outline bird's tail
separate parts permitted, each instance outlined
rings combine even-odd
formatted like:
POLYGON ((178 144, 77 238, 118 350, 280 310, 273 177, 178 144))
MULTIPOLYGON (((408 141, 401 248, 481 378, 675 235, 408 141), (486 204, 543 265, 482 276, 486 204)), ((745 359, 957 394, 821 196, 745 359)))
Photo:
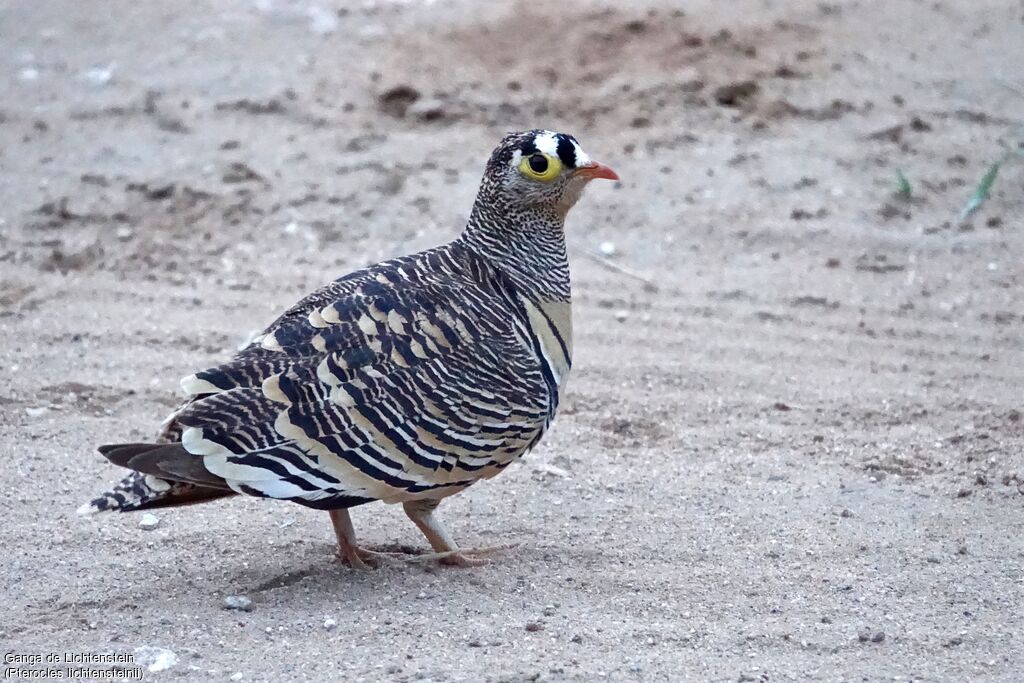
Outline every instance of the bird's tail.
POLYGON ((114 511, 126 512, 164 507, 182 506, 216 499, 234 494, 233 491, 210 488, 189 483, 166 480, 155 476, 133 471, 118 482, 111 489, 79 507, 76 512, 80 515, 91 515, 99 512, 114 511))
POLYGON ((201 459, 186 453, 179 445, 169 446, 165 444, 130 444, 100 447, 100 452, 116 464, 134 469, 108 491, 81 506, 76 512, 81 516, 107 511, 131 511, 188 505, 213 500, 234 494, 223 481, 204 471, 201 459), (182 471, 169 472, 168 469, 175 469, 177 459, 188 467, 182 471), (189 459, 178 458, 179 451, 189 459), (173 474, 174 478, 161 475, 173 474))

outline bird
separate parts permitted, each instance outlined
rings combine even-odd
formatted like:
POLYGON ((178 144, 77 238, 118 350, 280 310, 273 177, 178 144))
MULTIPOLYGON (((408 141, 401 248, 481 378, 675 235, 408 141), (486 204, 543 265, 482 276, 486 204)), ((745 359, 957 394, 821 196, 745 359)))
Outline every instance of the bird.
POLYGON ((573 362, 570 274, 564 230, 566 217, 592 179, 620 179, 610 167, 590 159, 573 135, 537 129, 506 134, 488 159, 467 223, 457 238, 441 246, 378 263, 336 279, 297 302, 227 362, 184 377, 180 385, 189 398, 164 421, 154 442, 101 445, 97 449, 108 461, 131 470, 118 484, 79 508, 79 514, 182 506, 239 494, 285 500, 329 512, 337 543, 337 556, 354 569, 378 563, 382 553, 359 545, 348 509, 371 502, 400 503, 442 563, 466 568, 488 563, 485 551, 461 550, 435 511, 442 500, 483 479, 494 477, 536 445, 553 422, 573 362))

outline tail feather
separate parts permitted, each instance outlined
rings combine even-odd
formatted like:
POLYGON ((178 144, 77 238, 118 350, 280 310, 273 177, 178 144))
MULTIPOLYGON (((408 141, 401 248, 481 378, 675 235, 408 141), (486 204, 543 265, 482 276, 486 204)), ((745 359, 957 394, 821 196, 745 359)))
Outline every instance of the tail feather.
POLYGON ((134 443, 113 445, 100 447, 100 452, 114 464, 147 474, 175 481, 191 483, 202 486, 225 489, 230 488, 224 479, 208 471, 203 464, 203 459, 185 450, 180 443, 160 444, 134 443))
POLYGON ((207 471, 201 458, 189 453, 178 443, 167 444, 138 443, 99 446, 100 453, 113 463, 134 470, 110 490, 80 507, 77 511, 81 516, 105 511, 130 511, 187 505, 216 499, 234 494, 223 479, 207 471))

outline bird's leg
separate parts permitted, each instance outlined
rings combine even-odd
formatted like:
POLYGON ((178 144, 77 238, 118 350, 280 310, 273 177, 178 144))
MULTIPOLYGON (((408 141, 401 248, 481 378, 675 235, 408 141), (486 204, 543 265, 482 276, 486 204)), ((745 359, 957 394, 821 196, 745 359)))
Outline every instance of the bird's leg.
POLYGON ((372 563, 376 554, 358 546, 354 529, 348 509, 329 510, 331 520, 336 536, 338 544, 337 554, 354 569, 368 569, 367 561, 372 563))
MULTIPOLYGON (((434 514, 440 500, 421 499, 403 503, 404 510, 409 518, 413 521, 424 535, 435 552, 433 555, 423 557, 418 559, 427 559, 436 558, 443 564, 461 567, 475 567, 487 564, 489 562, 486 558, 469 556, 475 551, 462 551, 448 532, 442 521, 434 514)), ((495 549, 480 549, 479 553, 495 549)))

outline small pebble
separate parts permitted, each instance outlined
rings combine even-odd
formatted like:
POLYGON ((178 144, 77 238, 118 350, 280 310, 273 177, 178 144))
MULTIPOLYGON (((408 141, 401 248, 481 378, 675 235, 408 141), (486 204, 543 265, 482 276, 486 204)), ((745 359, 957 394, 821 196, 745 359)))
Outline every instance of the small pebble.
POLYGON ((536 622, 530 622, 526 624, 525 629, 528 632, 537 632, 542 631, 544 627, 540 624, 536 622))
POLYGON ((156 646, 147 646, 139 646, 134 649, 135 663, 139 665, 144 666, 151 672, 158 672, 163 671, 177 664, 178 660, 177 654, 168 649, 156 646))
POLYGON ((621 323, 627 320, 629 316, 629 311, 623 309, 615 311, 614 316, 617 321, 621 323))
POLYGON ((323 625, 324 629, 330 630, 336 627, 337 621, 333 618, 329 617, 324 620, 323 625))
POLYGON ((337 14, 319 6, 313 5, 306 10, 310 31, 319 36, 326 36, 334 33, 337 29, 339 22, 337 14))
POLYGON ((139 522, 139 528, 147 531, 156 529, 159 525, 161 520, 152 513, 144 513, 139 522))
POLYGON ((111 64, 104 67, 96 67, 86 71, 81 74, 81 78, 92 85, 97 86, 103 86, 109 84, 113 78, 114 65, 111 64))
POLYGON ((439 100, 431 98, 419 99, 408 107, 407 114, 416 119, 425 122, 439 121, 445 118, 448 114, 443 103, 439 100))
POLYGON ((230 676, 230 680, 235 681, 239 681, 243 679, 243 673, 241 672, 236 672, 230 676))
POLYGON ((874 631, 868 628, 863 628, 858 634, 858 638, 859 642, 866 643, 864 642, 880 643, 884 641, 886 636, 883 631, 874 631))
POLYGON ((250 598, 246 596, 236 595, 231 595, 224 598, 223 603, 223 607, 228 610, 251 611, 252 607, 252 602, 250 598))
POLYGON ((606 256, 612 256, 616 254, 617 250, 616 246, 613 242, 609 241, 604 241, 599 245, 599 249, 600 253, 606 256))
POLYGON ((534 471, 535 471, 541 474, 550 475, 559 478, 566 478, 570 476, 569 472, 563 468, 547 463, 538 463, 534 465, 534 471))

